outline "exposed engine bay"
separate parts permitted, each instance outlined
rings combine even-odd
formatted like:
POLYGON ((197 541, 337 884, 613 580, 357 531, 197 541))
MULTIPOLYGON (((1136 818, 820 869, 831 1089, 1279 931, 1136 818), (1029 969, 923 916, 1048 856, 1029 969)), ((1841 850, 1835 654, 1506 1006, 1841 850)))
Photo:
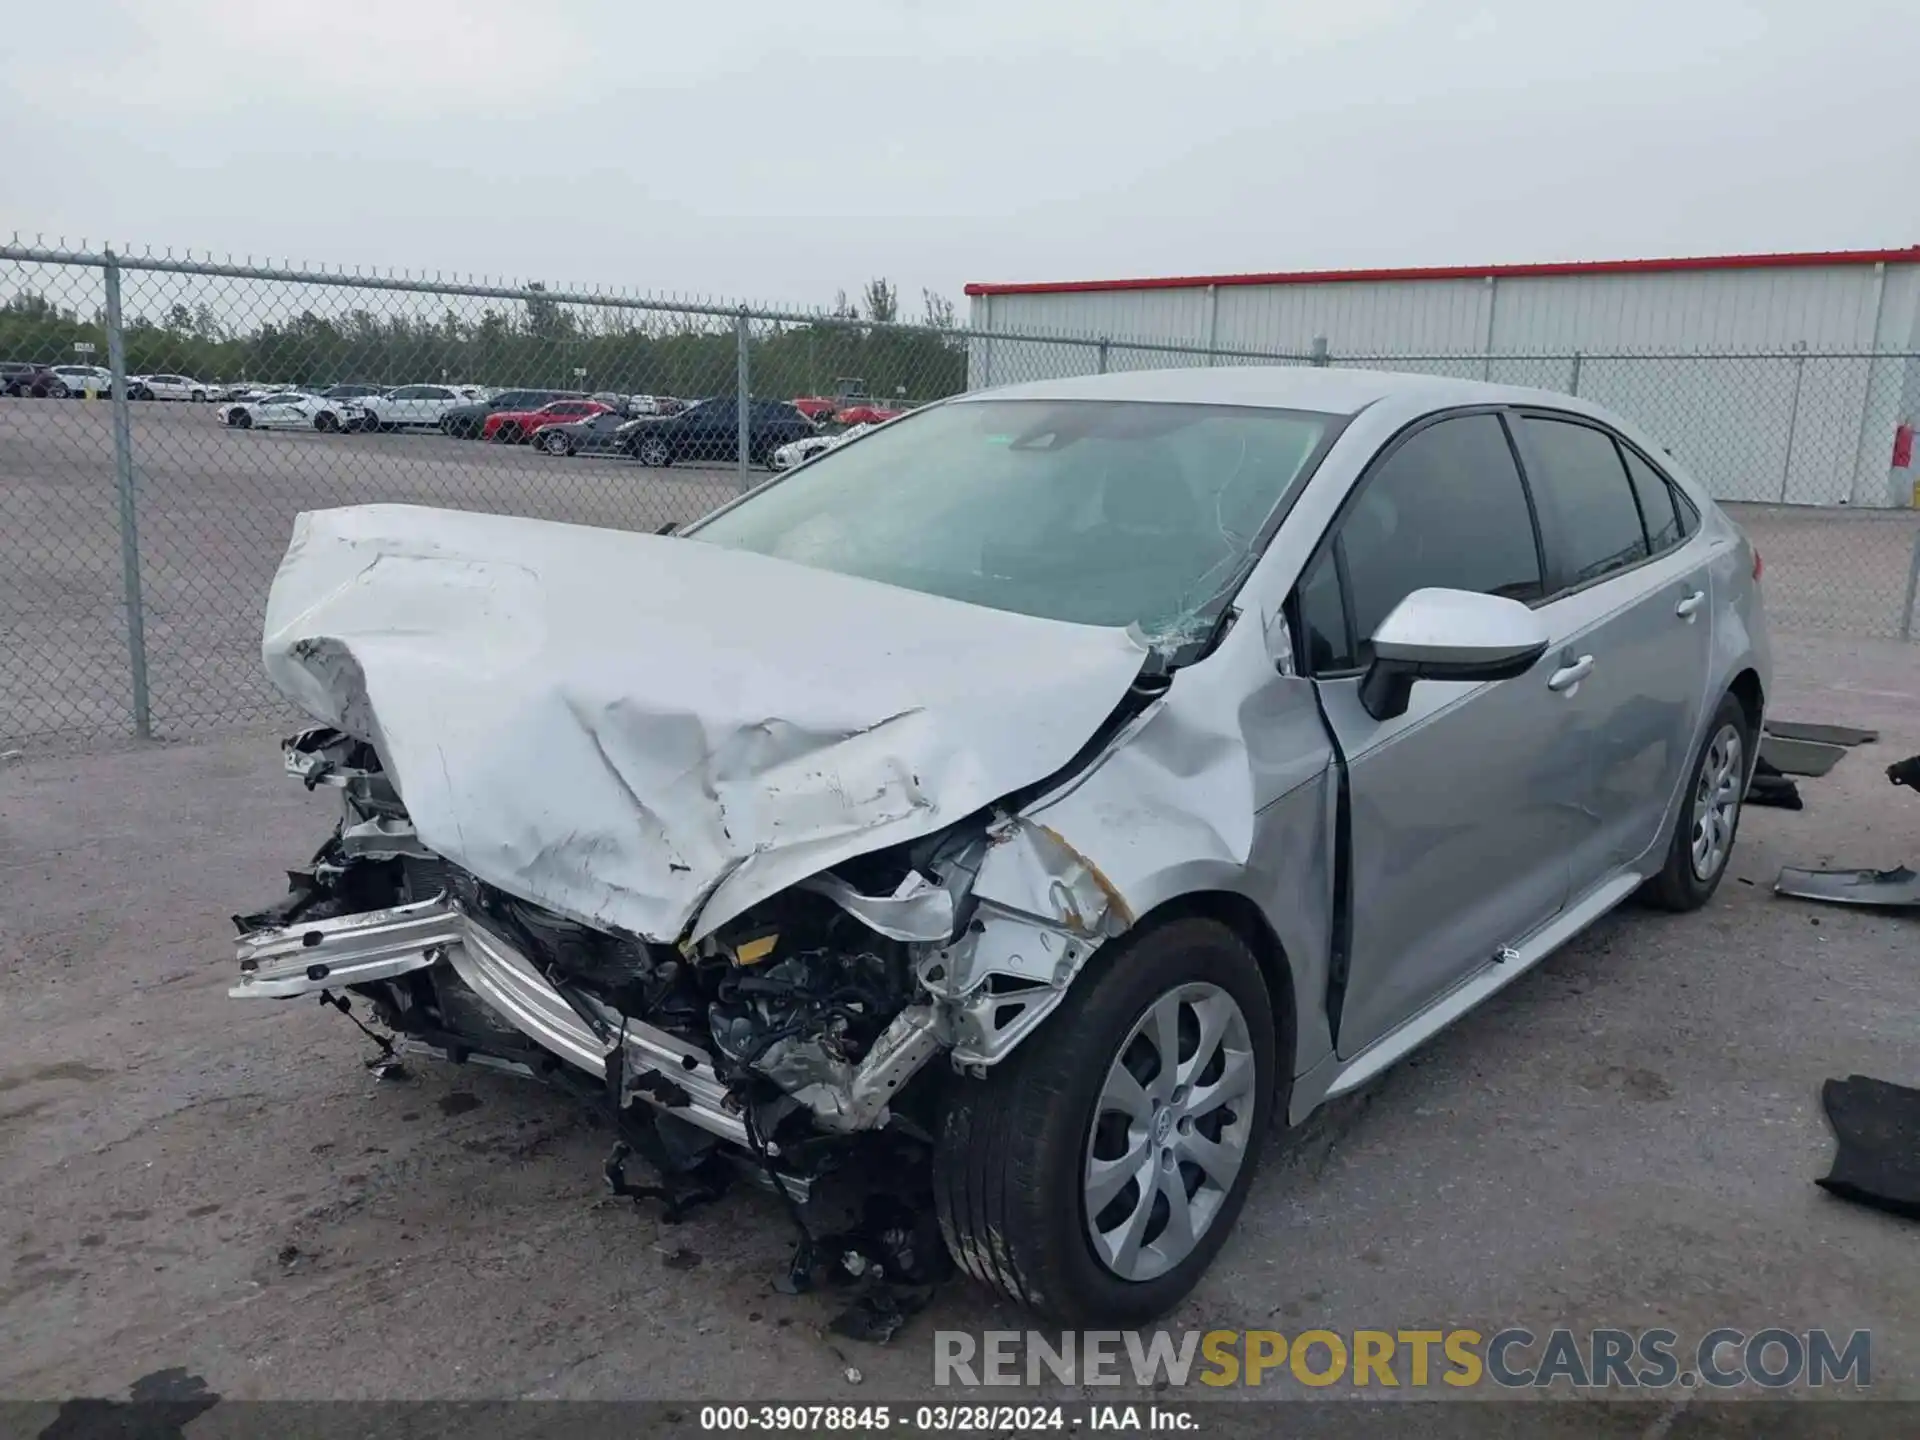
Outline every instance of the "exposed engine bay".
MULTIPOLYGON (((287 772, 312 789, 338 789, 343 805, 337 828, 305 867, 289 872, 289 894, 265 910, 237 917, 241 977, 233 996, 279 998, 316 994, 349 1013, 356 995, 394 1035, 453 1060, 505 1067, 604 1097, 654 1165, 669 1176, 695 1173, 723 1140, 791 1194, 802 1196, 851 1135, 885 1129, 910 1143, 931 1141, 935 1075, 994 1063, 1051 1009, 1115 912, 1091 870, 1069 863, 1053 884, 1081 928, 1033 925, 971 894, 978 867, 992 845, 1049 843, 1001 814, 844 864, 757 904, 700 938, 670 945, 591 926, 490 885, 423 846, 372 745, 331 727, 314 727, 283 742, 287 772), (927 1066, 944 1049, 953 1066, 927 1066)), ((399 1054, 380 1036, 383 1064, 399 1054)))

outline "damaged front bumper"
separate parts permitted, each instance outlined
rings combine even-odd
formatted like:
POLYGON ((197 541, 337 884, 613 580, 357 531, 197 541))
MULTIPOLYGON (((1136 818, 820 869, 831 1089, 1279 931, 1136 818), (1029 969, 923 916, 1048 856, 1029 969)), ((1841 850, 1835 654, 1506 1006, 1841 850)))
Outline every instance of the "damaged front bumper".
MULTIPOLYGON (((646 1023, 621 1014, 585 992, 557 988, 517 946, 442 896, 416 904, 309 922, 243 936, 237 946, 242 979, 228 990, 230 997, 286 999, 385 980, 444 964, 502 1018, 553 1055, 603 1082, 618 1050, 623 1104, 637 1097, 741 1148, 752 1148, 744 1106, 735 1100, 709 1053, 646 1023)), ((866 1058, 835 1081, 817 1080, 792 1098, 813 1110, 816 1121, 829 1130, 856 1131, 886 1123, 888 1103, 909 1078, 940 1049, 932 1006, 914 1005, 897 1015, 866 1058)))

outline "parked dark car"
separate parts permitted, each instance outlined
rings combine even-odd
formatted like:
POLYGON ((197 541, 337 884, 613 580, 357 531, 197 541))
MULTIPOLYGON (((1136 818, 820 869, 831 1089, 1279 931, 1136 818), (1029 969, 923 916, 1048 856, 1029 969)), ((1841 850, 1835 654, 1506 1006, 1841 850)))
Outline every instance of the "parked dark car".
POLYGON ((608 410, 574 422, 542 426, 531 438, 534 447, 552 455, 609 454, 627 452, 627 438, 621 433, 630 419, 624 412, 608 410))
MULTIPOLYGON (((725 463, 736 459, 738 447, 738 397, 723 396, 702 400, 676 415, 637 418, 621 428, 625 451, 646 465, 661 466, 679 462, 725 463)), ((772 453, 785 444, 816 432, 814 424, 790 403, 749 399, 748 440, 750 463, 771 466, 772 453)))
POLYGON ((500 411, 531 411, 556 400, 582 398, 579 391, 539 389, 516 389, 502 391, 485 401, 450 409, 440 418, 439 425, 443 433, 459 438, 476 439, 481 437, 487 416, 500 411))
POLYGON ((70 393, 64 381, 47 366, 29 362, 0 362, 0 392, 8 396, 21 396, 65 398, 70 393))

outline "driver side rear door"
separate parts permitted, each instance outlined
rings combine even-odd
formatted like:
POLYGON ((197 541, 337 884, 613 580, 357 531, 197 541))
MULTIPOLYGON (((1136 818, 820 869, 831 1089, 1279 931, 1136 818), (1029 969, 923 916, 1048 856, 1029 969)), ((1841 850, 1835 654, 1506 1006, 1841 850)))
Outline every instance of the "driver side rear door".
POLYGON ((1337 959, 1329 1005, 1337 1015, 1336 1050, 1350 1059, 1560 911, 1570 889, 1569 851, 1587 772, 1567 683, 1557 678, 1563 639, 1546 596, 1548 572, 1533 504, 1499 412, 1453 412, 1418 423, 1384 447, 1351 493, 1306 570, 1295 598, 1304 669, 1313 677, 1346 774, 1350 911, 1343 964, 1337 959), (1514 598, 1539 608, 1552 638, 1547 653, 1529 673, 1505 682, 1416 682, 1406 713, 1376 721, 1358 694, 1376 628, 1407 594, 1428 586, 1514 598))

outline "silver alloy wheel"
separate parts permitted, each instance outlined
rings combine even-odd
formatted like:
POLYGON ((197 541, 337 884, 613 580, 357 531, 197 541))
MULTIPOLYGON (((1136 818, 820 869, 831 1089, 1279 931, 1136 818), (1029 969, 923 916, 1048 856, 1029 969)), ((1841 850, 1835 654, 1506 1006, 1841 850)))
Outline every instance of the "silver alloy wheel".
POLYGON ((550 455, 563 456, 569 451, 566 436, 557 434, 550 434, 543 438, 543 446, 550 455))
POLYGON ((1711 739, 1697 777, 1692 816, 1691 865, 1697 879, 1704 881, 1714 878, 1729 856, 1742 795, 1745 772, 1743 743, 1738 728, 1731 723, 1723 725, 1711 739))
POLYGON ((1086 1228, 1096 1257, 1113 1274, 1132 1283, 1152 1280, 1186 1260, 1209 1229, 1231 1191, 1250 1147, 1258 1074, 1247 1022, 1235 998, 1217 985, 1197 981, 1168 990, 1146 1009, 1120 1046, 1097 1099, 1087 1141, 1082 1198, 1086 1228))
POLYGON ((650 437, 640 443, 638 457, 644 465, 655 467, 664 466, 670 458, 664 441, 656 437, 650 437))

